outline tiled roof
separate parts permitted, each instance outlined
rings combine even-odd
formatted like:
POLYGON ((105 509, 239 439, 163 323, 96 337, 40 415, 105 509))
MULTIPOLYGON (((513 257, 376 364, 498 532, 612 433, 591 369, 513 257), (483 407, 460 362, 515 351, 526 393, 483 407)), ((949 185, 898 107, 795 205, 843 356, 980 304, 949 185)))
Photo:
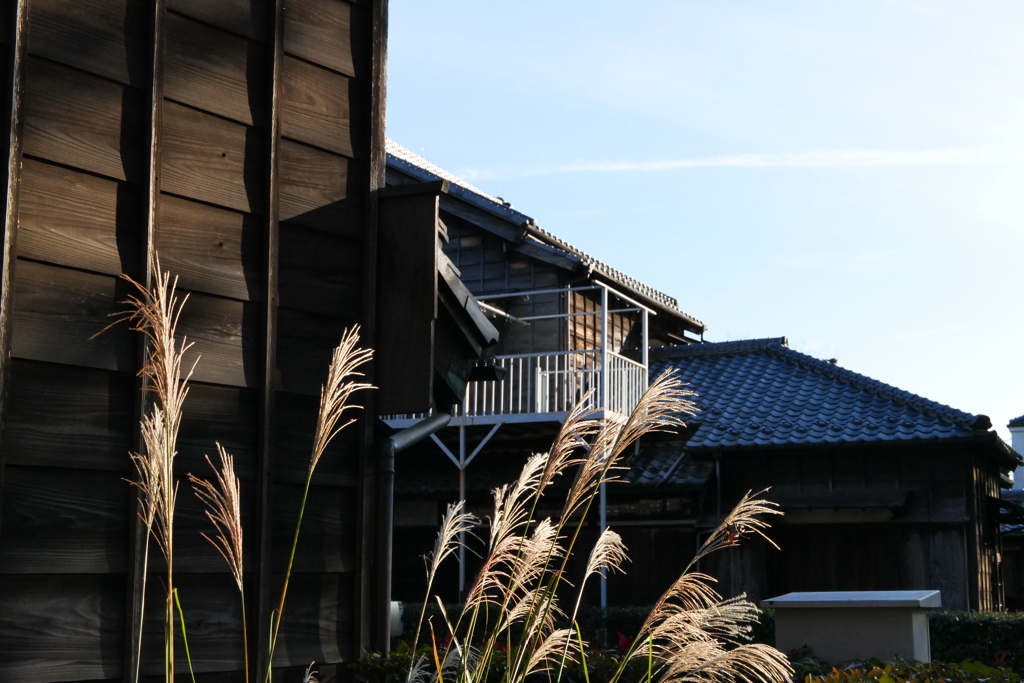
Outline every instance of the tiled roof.
POLYGON ((1024 427, 1024 415, 1015 418, 1011 420, 1008 424, 1008 428, 1024 427))
POLYGON ((688 451, 703 448, 768 446, 772 445, 941 439, 989 434, 990 422, 986 416, 970 414, 916 395, 789 348, 785 338, 763 339, 673 347, 651 351, 651 376, 673 367, 697 394, 696 401, 701 410, 690 422, 696 429, 686 446, 688 451))
POLYGON ((624 478, 632 484, 643 486, 657 486, 666 484, 678 489, 691 490, 701 490, 714 471, 714 461, 710 458, 697 458, 685 452, 683 443, 677 441, 642 444, 640 453, 628 463, 630 468, 624 478))
POLYGON ((568 254, 578 257, 583 265, 669 309, 673 312, 693 322, 706 330, 706 326, 700 321, 680 310, 676 299, 654 289, 581 251, 540 227, 533 218, 514 209, 511 204, 501 198, 490 195, 389 139, 386 143, 387 163, 397 169, 424 180, 445 179, 451 183, 449 194, 458 197, 508 221, 518 227, 527 226, 532 234, 542 241, 568 254))

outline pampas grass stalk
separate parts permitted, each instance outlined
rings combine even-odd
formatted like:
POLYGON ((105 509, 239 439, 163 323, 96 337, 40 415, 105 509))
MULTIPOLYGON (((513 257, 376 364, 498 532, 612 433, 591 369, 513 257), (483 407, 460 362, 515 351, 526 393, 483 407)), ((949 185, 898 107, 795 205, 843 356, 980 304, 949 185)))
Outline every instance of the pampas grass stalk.
MULTIPOLYGON (((139 374, 143 377, 145 389, 155 397, 142 420, 141 429, 145 453, 130 455, 139 476, 134 484, 140 491, 140 515, 148 533, 144 548, 143 583, 143 603, 144 607, 150 534, 155 538, 167 564, 165 610, 165 680, 172 683, 174 675, 174 636, 173 525, 177 491, 174 469, 177 437, 181 419, 183 403, 188 392, 187 383, 196 365, 183 372, 183 357, 191 346, 183 337, 180 342, 175 340, 178 321, 187 296, 179 300, 176 294, 177 280, 161 269, 158 257, 154 255, 151 267, 154 283, 151 289, 123 275, 139 292, 127 299, 128 312, 117 315, 119 321, 125 321, 146 337, 146 362, 139 374)), ((137 640, 141 652, 142 624, 141 618, 137 640)))
POLYGON ((334 349, 326 383, 322 387, 314 441, 285 575, 278 606, 271 616, 272 624, 265 678, 265 683, 270 681, 273 661, 291 575, 312 478, 316 467, 329 444, 338 433, 354 422, 356 418, 342 419, 348 411, 360 407, 350 402, 353 393, 363 389, 373 389, 372 385, 354 380, 364 375, 357 369, 372 358, 372 350, 358 348, 359 329, 358 325, 344 331, 338 346, 334 349))
MULTIPOLYGON (((176 340, 177 325, 187 296, 179 299, 176 294, 177 279, 161 269, 158 256, 154 255, 151 265, 154 283, 151 288, 122 275, 138 292, 127 299, 128 311, 116 315, 116 322, 127 322, 146 337, 146 361, 140 373, 144 390, 154 395, 141 421, 143 453, 131 453, 138 480, 130 482, 139 489, 139 516, 146 531, 143 552, 142 583, 142 609, 144 613, 150 539, 154 538, 167 563, 164 637, 165 681, 174 681, 175 606, 182 618, 182 634, 185 638, 184 619, 173 580, 174 514, 177 497, 174 462, 184 400, 195 363, 185 372, 182 360, 192 345, 183 338, 176 340)), ((268 682, 313 474, 329 443, 355 418, 344 419, 349 410, 359 407, 351 402, 353 393, 373 386, 354 380, 363 375, 357 369, 371 359, 372 352, 358 347, 359 327, 346 330, 333 353, 326 384, 322 387, 316 430, 286 572, 277 609, 272 612, 266 676, 268 682)), ((207 460, 215 474, 211 481, 188 475, 215 529, 214 536, 202 535, 218 550, 231 570, 241 601, 246 682, 249 678, 247 624, 245 602, 240 487, 232 457, 217 443, 220 460, 219 471, 207 455, 207 460)), ((133 640, 141 660, 142 618, 133 640)), ((317 680, 311 664, 304 677, 311 682, 317 680)), ((140 676, 139 665, 133 673, 136 683, 140 676)))
POLYGON ((219 471, 207 455, 206 460, 214 472, 213 482, 188 475, 196 495, 206 507, 205 514, 215 527, 216 533, 212 538, 203 532, 203 537, 217 549, 229 567, 239 592, 243 638, 243 652, 245 667, 245 682, 249 682, 249 668, 247 622, 245 605, 243 535, 241 521, 241 507, 240 484, 235 474, 233 457, 218 442, 217 447, 220 458, 221 467, 219 471))

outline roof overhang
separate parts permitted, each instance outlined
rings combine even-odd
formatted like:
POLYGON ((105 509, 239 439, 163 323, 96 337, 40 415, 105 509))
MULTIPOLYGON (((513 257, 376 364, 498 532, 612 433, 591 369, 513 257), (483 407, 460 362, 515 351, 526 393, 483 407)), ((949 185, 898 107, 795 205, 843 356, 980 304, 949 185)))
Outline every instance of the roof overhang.
MULTIPOLYGON (((578 250, 537 226, 534 219, 483 193, 463 186, 449 175, 450 186, 441 198, 440 209, 510 242, 513 250, 533 258, 551 263, 572 273, 582 272, 623 290, 657 312, 677 321, 682 328, 694 334, 701 335, 707 331, 707 325, 677 308, 675 300, 604 264, 578 250)), ((423 168, 408 160, 389 153, 387 162, 390 169, 404 175, 409 182, 420 182, 438 179, 443 171, 423 168)))

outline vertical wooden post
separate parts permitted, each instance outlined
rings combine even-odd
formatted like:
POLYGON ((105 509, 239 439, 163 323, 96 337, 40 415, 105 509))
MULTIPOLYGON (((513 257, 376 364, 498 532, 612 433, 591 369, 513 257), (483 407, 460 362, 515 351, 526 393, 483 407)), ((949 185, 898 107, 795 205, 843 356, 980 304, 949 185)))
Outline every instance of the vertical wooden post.
MULTIPOLYGON (((165 0, 155 0, 150 24, 149 81, 149 122, 147 156, 148 178, 146 189, 146 223, 140 252, 139 281, 149 288, 153 286, 152 268, 158 229, 159 215, 163 89, 163 60, 165 0)), ((138 490, 133 488, 129 522, 128 595, 125 636, 124 681, 134 681, 141 665, 141 655, 137 633, 143 624, 146 560, 146 528, 138 516, 138 490)), ((133 438, 134 451, 142 454, 143 446, 140 422, 145 413, 147 402, 144 379, 139 377, 136 386, 133 438)), ((148 342, 141 334, 138 344, 137 368, 145 366, 148 350, 148 342)))
POLYGON ((281 123, 281 79, 284 38, 284 0, 276 0, 273 17, 272 71, 270 87, 270 119, 268 149, 268 200, 265 242, 265 294, 263 360, 260 388, 260 428, 259 443, 257 517, 259 521, 256 624, 250 631, 257 634, 255 647, 250 648, 251 667, 256 673, 257 681, 264 681, 273 664, 268 658, 268 648, 271 636, 272 591, 271 570, 271 466, 274 442, 275 389, 279 286, 278 256, 280 207, 279 146, 281 123))
POLYGON ((0 268, 0 505, 3 500, 5 443, 3 437, 3 431, 6 424, 6 409, 10 370, 12 307, 11 292, 14 280, 22 161, 22 130, 23 126, 22 105, 24 67, 26 48, 25 34, 29 0, 15 0, 11 3, 10 32, 7 37, 8 42, 6 96, 4 118, 8 138, 5 174, 6 205, 0 268))
MULTIPOLYGON (((369 188, 364 207, 363 276, 362 325, 362 346, 376 349, 378 190, 384 187, 386 169, 385 132, 388 14, 388 0, 372 0, 371 83, 369 161, 369 188)), ((358 593, 355 607, 359 626, 354 645, 357 652, 367 649, 374 643, 375 604, 378 591, 372 568, 376 550, 374 539, 377 479, 377 469, 374 426, 376 415, 374 391, 364 394, 364 410, 360 418, 360 483, 356 546, 360 559, 357 578, 358 593)), ((374 365, 371 361, 366 371, 368 383, 375 383, 374 365)))

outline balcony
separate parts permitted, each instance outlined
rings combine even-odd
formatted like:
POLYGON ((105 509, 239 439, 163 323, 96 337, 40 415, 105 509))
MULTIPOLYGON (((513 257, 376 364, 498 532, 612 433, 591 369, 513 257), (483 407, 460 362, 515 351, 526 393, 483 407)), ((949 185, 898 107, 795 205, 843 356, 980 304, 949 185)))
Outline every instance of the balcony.
MULTIPOLYGON (((646 360, 648 309, 612 289, 602 285, 559 290, 540 290, 526 295, 576 292, 598 290, 600 305, 596 310, 519 318, 508 317, 518 323, 528 324, 536 320, 562 319, 567 321, 579 316, 599 316, 597 349, 551 351, 497 356, 487 359, 486 364, 495 366, 499 380, 470 382, 463 403, 453 407, 452 426, 493 425, 532 422, 561 422, 579 401, 586 399, 589 408, 605 408, 597 416, 629 415, 648 387, 648 371, 646 360), (607 331, 610 315, 635 315, 640 333, 642 363, 610 350, 607 331), (609 308, 609 296, 624 301, 627 307, 609 308)), ((386 416, 385 421, 394 428, 405 428, 426 416, 418 414, 386 416)), ((477 297, 481 300, 496 298, 503 295, 477 297)), ((486 309, 499 310, 484 303, 486 309)))

